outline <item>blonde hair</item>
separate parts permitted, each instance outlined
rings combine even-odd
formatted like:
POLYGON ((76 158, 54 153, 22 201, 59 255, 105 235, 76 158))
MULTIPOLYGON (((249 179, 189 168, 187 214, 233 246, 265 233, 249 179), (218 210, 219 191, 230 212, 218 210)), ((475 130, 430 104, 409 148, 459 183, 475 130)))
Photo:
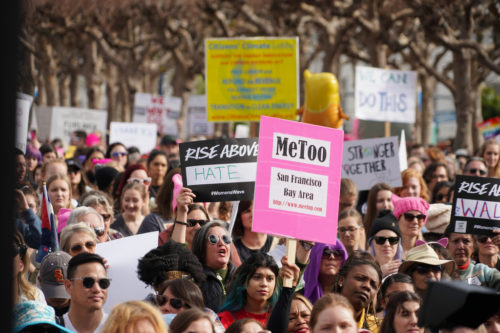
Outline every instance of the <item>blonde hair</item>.
POLYGON ((27 251, 27 246, 24 241, 23 237, 17 230, 14 235, 14 244, 20 248, 24 248, 23 253, 19 253, 20 259, 24 266, 23 270, 17 274, 18 290, 18 295, 23 295, 29 300, 37 300, 36 287, 26 279, 26 274, 29 268, 30 263, 29 258, 27 251))
MULTIPOLYGON (((489 139, 484 142, 479 151, 478 156, 482 157, 484 160, 484 156, 487 146, 492 145, 494 145, 499 146, 499 150, 500 150, 500 143, 498 142, 494 139, 489 139)), ((491 177, 500 178, 500 160, 494 168, 494 174, 490 175, 488 171, 488 177, 491 177)), ((489 166, 487 166, 488 168, 489 170, 489 166)))
POLYGON ((344 307, 346 309, 352 314, 352 320, 356 323, 357 321, 355 317, 354 309, 349 300, 344 296, 339 294, 333 293, 328 293, 316 301, 311 312, 310 322, 309 323, 309 327, 314 331, 314 327, 317 323, 318 318, 321 312, 328 308, 338 306, 344 307))
POLYGON ((64 166, 67 172, 67 166, 66 162, 62 159, 61 158, 57 158, 46 162, 42 164, 41 169, 42 180, 43 179, 45 179, 48 167, 53 164, 60 164, 64 166))
POLYGON ((85 222, 79 222, 74 224, 68 225, 62 229, 60 236, 60 247, 62 251, 69 253, 69 245, 70 247, 69 241, 75 234, 80 233, 86 233, 91 236, 95 243, 99 242, 98 241, 96 235, 93 229, 88 226, 85 222))
POLYGON ((128 301, 114 306, 103 327, 101 333, 129 333, 134 324, 142 320, 147 320, 154 328, 156 333, 167 333, 167 328, 166 323, 159 310, 152 305, 142 301, 128 301))
POLYGON ((62 208, 73 209, 75 208, 72 204, 72 190, 71 183, 68 177, 62 174, 56 174, 54 175, 53 175, 48 179, 46 183, 47 191, 49 192, 50 185, 54 182, 58 180, 63 180, 68 186, 68 201, 67 205, 62 208))

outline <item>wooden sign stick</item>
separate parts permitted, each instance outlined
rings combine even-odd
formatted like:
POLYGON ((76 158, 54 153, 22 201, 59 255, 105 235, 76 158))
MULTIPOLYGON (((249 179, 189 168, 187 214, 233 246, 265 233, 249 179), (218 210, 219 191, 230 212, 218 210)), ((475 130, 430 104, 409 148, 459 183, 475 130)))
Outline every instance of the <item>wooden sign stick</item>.
MULTIPOLYGON (((296 252, 297 240, 288 238, 286 240, 286 254, 288 261, 288 263, 295 263, 296 257, 296 252)), ((287 278, 283 279, 283 287, 291 288, 293 283, 293 278, 287 278)))
POLYGON ((390 137, 391 135, 391 123, 387 121, 385 123, 385 137, 390 137))

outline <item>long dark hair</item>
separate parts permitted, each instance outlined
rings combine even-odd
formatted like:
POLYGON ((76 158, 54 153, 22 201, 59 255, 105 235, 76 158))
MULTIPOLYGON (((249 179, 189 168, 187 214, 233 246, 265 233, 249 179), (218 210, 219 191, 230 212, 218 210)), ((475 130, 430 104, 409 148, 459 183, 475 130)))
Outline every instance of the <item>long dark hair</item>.
POLYGON ((165 280, 160 286, 158 292, 162 295, 164 291, 169 288, 171 293, 176 297, 180 299, 190 308, 197 308, 204 311, 204 302, 203 295, 199 287, 194 283, 186 279, 182 279, 165 280))
POLYGON ((240 201, 239 205, 238 206, 238 210, 232 232, 232 236, 235 240, 235 238, 243 237, 244 233, 244 228, 242 222, 241 216, 243 212, 244 212, 252 206, 253 202, 254 201, 240 201))
POLYGON ((404 302, 411 301, 415 301, 420 303, 420 297, 416 294, 408 291, 404 291, 398 293, 391 297, 387 305, 386 310, 385 316, 382 323, 380 328, 379 333, 395 333, 394 326, 394 319, 396 314, 399 309, 403 306, 404 302))
POLYGON ((174 183, 172 180, 173 176, 177 174, 181 174, 181 168, 176 168, 171 170, 164 176, 164 180, 156 196, 156 200, 157 206, 153 211, 166 220, 174 218, 174 212, 172 204, 173 197, 174 183))

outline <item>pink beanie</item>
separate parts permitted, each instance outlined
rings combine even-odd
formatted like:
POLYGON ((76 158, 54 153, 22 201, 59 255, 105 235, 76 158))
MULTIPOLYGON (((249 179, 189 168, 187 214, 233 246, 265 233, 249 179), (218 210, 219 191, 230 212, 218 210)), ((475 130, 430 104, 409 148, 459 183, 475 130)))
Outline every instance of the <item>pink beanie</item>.
POLYGON ((97 134, 93 133, 89 133, 91 134, 87 135, 86 141, 86 145, 87 147, 91 147, 100 143, 100 138, 97 134))
POLYGON ((394 205, 394 209, 393 213, 395 217, 399 220, 399 218, 402 214, 411 210, 417 211, 427 216, 424 222, 424 225, 427 221, 428 210, 430 206, 425 200, 419 197, 400 197, 393 194, 392 199, 394 205))

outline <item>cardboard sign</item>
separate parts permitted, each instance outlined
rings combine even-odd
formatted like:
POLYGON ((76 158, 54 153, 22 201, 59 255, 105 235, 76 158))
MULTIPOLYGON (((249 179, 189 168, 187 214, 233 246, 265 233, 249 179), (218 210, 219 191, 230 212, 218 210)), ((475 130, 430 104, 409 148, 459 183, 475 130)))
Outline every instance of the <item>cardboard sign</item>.
POLYGON ((148 293, 154 292, 152 288, 147 286, 145 283, 138 279, 137 270, 138 260, 152 249, 157 247, 158 243, 158 232, 149 232, 151 233, 140 234, 111 241, 97 244, 96 253, 105 258, 108 262, 109 268, 107 271, 107 276, 112 279, 108 292, 108 297, 104 307, 104 311, 109 313, 115 304, 131 300, 142 300, 146 297, 148 293))
POLYGON ((231 38, 209 39, 205 40, 206 88, 207 100, 208 120, 221 122, 236 121, 259 121, 261 115, 287 119, 295 119, 299 101, 299 55, 298 38, 285 38, 271 37, 269 38, 231 38))
POLYGON ((179 144, 183 182, 184 186, 190 188, 196 195, 195 201, 200 202, 247 200, 253 200, 256 171, 256 164, 258 152, 258 145, 257 138, 247 138, 245 139, 223 139, 188 142, 179 144))
POLYGON ((452 231, 457 233, 478 234, 483 234, 492 235, 492 230, 500 228, 500 179, 494 178, 473 177, 469 176, 457 175, 456 178, 451 221, 452 231))
POLYGON ((16 100, 16 128, 15 147, 26 153, 26 148, 28 132, 28 127, 30 111, 33 100, 32 96, 18 92, 16 100))
POLYGON ((415 71, 385 70, 377 68, 358 66, 356 68, 355 91, 355 114, 357 118, 365 120, 411 123, 415 123, 415 116, 417 103, 416 99, 417 95, 416 91, 417 75, 415 71))
POLYGON ((143 93, 136 93, 134 97, 134 103, 133 122, 144 123, 156 123, 159 133, 178 136, 178 129, 177 120, 180 116, 182 104, 182 99, 178 97, 168 97, 143 93))
POLYGON ((343 142, 343 131, 304 123, 273 118, 262 116, 260 126, 259 151, 255 192, 252 231, 311 241, 335 244, 337 232, 338 203, 340 187, 342 146, 343 142))
POLYGON ((155 148, 157 136, 157 125, 153 123, 149 124, 145 123, 111 122, 110 129, 109 142, 121 142, 127 147, 134 146, 138 148, 142 154, 148 153, 155 148))
POLYGON ((187 115, 187 127, 189 136, 197 136, 201 135, 208 136, 212 136, 214 131, 214 124, 207 121, 206 96, 204 95, 191 95, 188 100, 187 115))
POLYGON ((353 141, 345 141, 344 146, 342 164, 342 177, 350 179, 354 181, 358 190, 368 190, 377 183, 384 182, 393 187, 398 187, 402 186, 401 174, 399 160, 398 137, 389 137, 387 138, 376 138, 353 141))
POLYGON ((76 130, 83 130, 88 134, 96 130, 106 134, 108 112, 105 110, 98 110, 67 107, 36 107, 37 114, 39 137, 41 141, 48 139, 61 138, 65 144, 69 145, 72 132, 76 130))

